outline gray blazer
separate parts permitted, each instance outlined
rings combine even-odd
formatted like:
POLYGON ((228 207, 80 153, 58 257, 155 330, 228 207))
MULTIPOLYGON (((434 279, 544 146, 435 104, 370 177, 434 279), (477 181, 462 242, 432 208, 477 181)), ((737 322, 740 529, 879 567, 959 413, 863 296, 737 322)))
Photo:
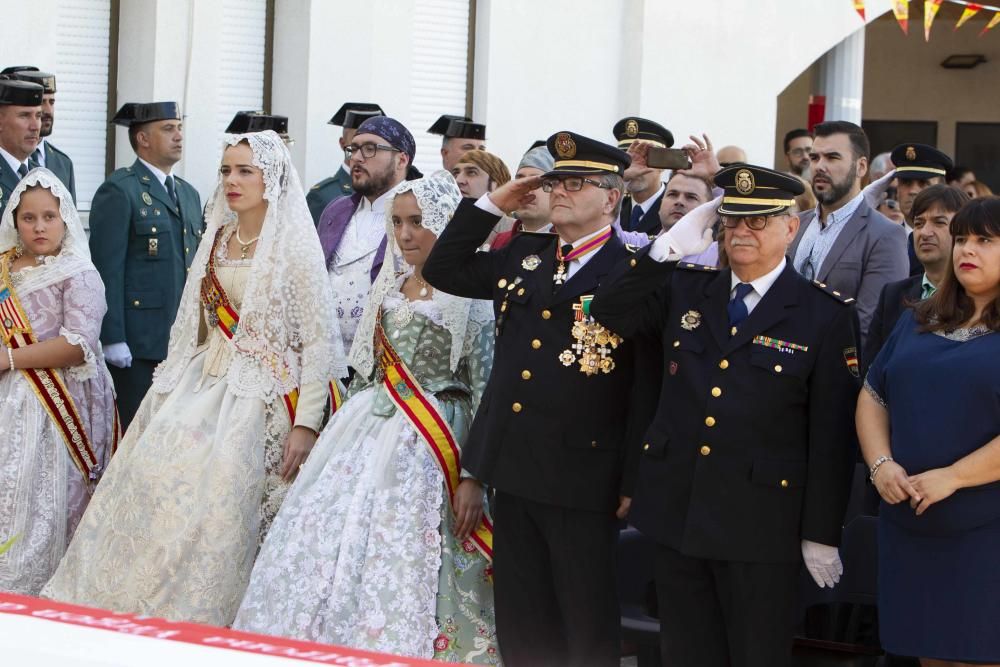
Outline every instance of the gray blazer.
MULTIPOLYGON (((889 220, 863 201, 854 214, 847 222, 823 262, 815 278, 843 295, 856 298, 862 342, 866 339, 870 322, 875 311, 884 285, 906 278, 909 273, 906 233, 904 227, 889 220)), ((801 239, 806 229, 815 220, 815 209, 799 214, 800 228, 788 252, 793 262, 801 239)))

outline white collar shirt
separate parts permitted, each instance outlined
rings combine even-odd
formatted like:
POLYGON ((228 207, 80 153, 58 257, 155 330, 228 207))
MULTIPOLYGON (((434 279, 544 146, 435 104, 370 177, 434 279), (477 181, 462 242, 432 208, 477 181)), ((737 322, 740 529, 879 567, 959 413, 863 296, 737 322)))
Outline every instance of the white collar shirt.
MULTIPOLYGON (((783 257, 778 265, 772 270, 766 274, 748 283, 754 288, 744 297, 743 301, 747 308, 748 314, 753 311, 757 304, 761 301, 785 268, 788 261, 783 257)), ((735 296, 736 287, 743 282, 734 271, 731 275, 731 283, 730 300, 735 296)))
MULTIPOLYGON (((24 162, 19 161, 10 153, 0 146, 0 153, 15 174, 17 173, 22 164, 27 164, 28 160, 27 158, 24 162)), ((21 178, 19 174, 17 178, 21 178)))
POLYGON ((166 190, 166 179, 168 174, 162 171, 162 170, 141 158, 137 159, 150 170, 160 183, 166 190))

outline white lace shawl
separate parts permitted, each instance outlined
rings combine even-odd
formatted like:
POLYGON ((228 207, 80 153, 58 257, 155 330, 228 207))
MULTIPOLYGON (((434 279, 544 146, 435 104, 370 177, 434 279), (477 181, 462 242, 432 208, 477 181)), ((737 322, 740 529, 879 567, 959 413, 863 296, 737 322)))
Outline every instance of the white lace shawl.
POLYGON ((91 260, 87 236, 82 226, 79 215, 69 192, 55 174, 44 168, 36 168, 27 173, 10 194, 0 222, 0 254, 18 245, 18 236, 14 222, 14 211, 18 207, 22 194, 30 187, 39 186, 49 190, 59 200, 59 210, 66 227, 66 231, 59 254, 45 258, 42 264, 18 272, 17 292, 20 297, 35 291, 63 281, 86 270, 97 271, 91 260))
MULTIPOLYGON (((246 141, 252 150, 254 166, 262 169, 268 208, 253 258, 239 314, 239 325, 230 343, 236 348, 227 372, 227 386, 236 396, 255 397, 270 402, 305 384, 347 377, 346 360, 321 246, 308 210, 303 189, 284 142, 273 130, 255 133, 227 136, 222 149, 246 141)), ((196 349, 201 311, 200 291, 216 231, 227 225, 236 225, 236 215, 228 209, 221 177, 206 211, 206 231, 192 264, 170 336, 166 360, 156 368, 152 389, 163 394, 174 389, 196 349)))
MULTIPOLYGON (((445 170, 439 170, 423 178, 402 182, 393 189, 391 199, 386 208, 385 224, 387 237, 386 258, 374 282, 349 354, 350 364, 365 377, 370 377, 374 368, 374 338, 376 322, 383 302, 388 295, 398 292, 400 284, 394 267, 406 265, 393 233, 392 214, 395 197, 401 193, 413 192, 421 212, 422 226, 439 237, 451 219, 461 199, 461 194, 452 175, 445 170)), ((450 369, 454 371, 463 355, 470 354, 474 340, 485 325, 493 321, 492 303, 458 297, 434 289, 432 299, 441 309, 443 326, 451 333, 450 369)))

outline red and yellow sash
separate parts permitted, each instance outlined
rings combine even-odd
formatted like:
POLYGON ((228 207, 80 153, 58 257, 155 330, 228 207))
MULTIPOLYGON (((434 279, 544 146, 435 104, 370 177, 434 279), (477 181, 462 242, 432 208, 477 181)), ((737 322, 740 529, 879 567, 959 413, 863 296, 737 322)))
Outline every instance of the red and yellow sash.
MULTIPOLYGON (((444 476, 448 497, 452 500, 461 480, 460 451, 450 427, 432 404, 415 378, 389 342, 382 328, 379 317, 376 324, 376 354, 384 385, 390 398, 429 447, 444 476)), ((480 523, 467 540, 491 562, 493 558, 493 527, 489 517, 485 512, 480 523)))
MULTIPOLYGON (((80 414, 59 370, 38 368, 22 368, 21 371, 63 438, 70 456, 76 466, 88 482, 96 481, 101 472, 101 462, 97 460, 80 414)), ((0 258, 0 331, 4 344, 13 350, 37 343, 27 316, 14 290, 10 276, 10 267, 14 256, 13 251, 9 251, 0 258)), ((121 435, 117 409, 115 404, 113 428, 112 454, 116 449, 121 435)))
MULTIPOLYGON (((201 299, 210 326, 217 326, 224 336, 231 340, 237 331, 240 317, 237 310, 232 306, 224 289, 218 280, 215 270, 215 258, 224 228, 220 228, 216 234, 208 260, 206 275, 201 284, 201 299)), ((290 423, 294 426, 296 410, 300 391, 296 388, 283 396, 283 402, 289 417, 290 423)), ((343 402, 342 394, 336 380, 331 380, 328 385, 331 415, 339 409, 343 402)))

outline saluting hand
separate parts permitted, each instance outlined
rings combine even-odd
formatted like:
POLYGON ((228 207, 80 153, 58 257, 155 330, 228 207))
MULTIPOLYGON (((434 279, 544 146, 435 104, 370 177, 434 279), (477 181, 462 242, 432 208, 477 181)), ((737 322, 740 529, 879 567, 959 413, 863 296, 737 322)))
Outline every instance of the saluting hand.
POLYGON ((543 177, 539 175, 512 180, 488 194, 490 201, 508 215, 512 212, 534 201, 536 196, 531 192, 541 187, 543 177))
POLYGON ((483 485, 472 477, 461 480, 453 499, 453 508, 455 516, 455 523, 453 532, 457 540, 461 542, 467 539, 479 524, 483 515, 483 485))
POLYGON ((882 203, 882 198, 896 174, 896 170, 893 169, 877 180, 872 182, 862 190, 864 201, 873 208, 877 208, 882 203))
POLYGON ((629 512, 631 503, 631 498, 626 496, 620 496, 620 503, 618 508, 616 512, 616 517, 620 520, 624 520, 627 516, 629 512))
POLYGON ((908 480, 915 492, 916 496, 911 496, 910 504, 918 516, 922 514, 933 504, 941 501, 951 496, 960 487, 957 479, 949 468, 940 468, 926 471, 918 475, 910 476, 908 480))
POLYGON ((302 426, 295 426, 286 438, 284 446, 283 461, 281 472, 282 479, 287 482, 292 481, 299 471, 312 449, 317 439, 317 434, 309 428, 302 426))
POLYGON ((893 505, 908 499, 915 499, 919 502, 922 498, 912 484, 905 470, 897 463, 893 461, 885 461, 879 468, 873 481, 875 487, 879 494, 886 503, 893 505))

